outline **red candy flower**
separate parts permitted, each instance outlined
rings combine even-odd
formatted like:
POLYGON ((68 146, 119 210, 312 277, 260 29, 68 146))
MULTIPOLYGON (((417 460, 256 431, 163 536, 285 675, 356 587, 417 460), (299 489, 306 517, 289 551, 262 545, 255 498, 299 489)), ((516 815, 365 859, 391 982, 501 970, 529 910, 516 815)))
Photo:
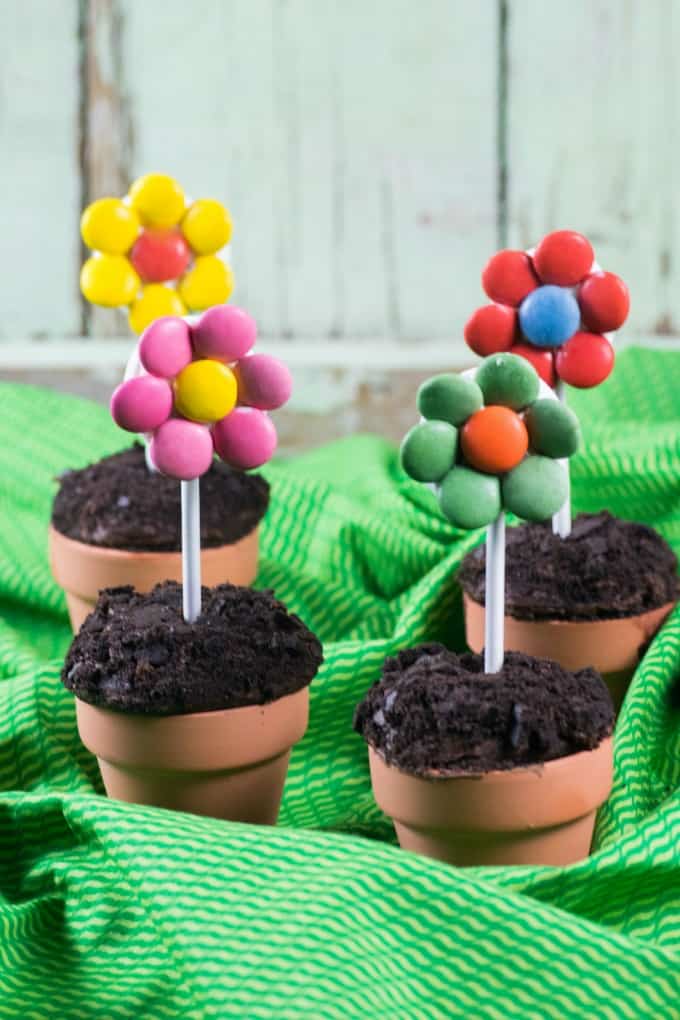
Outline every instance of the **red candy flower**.
POLYGON ((464 332, 466 341, 473 351, 483 357, 509 350, 529 360, 543 379, 553 387, 558 379, 579 388, 590 388, 603 382, 613 369, 614 355, 611 339, 603 335, 617 330, 626 320, 629 309, 628 287, 614 274, 602 271, 595 261, 592 245, 582 234, 561 229, 546 235, 532 252, 503 250, 492 256, 482 272, 482 285, 493 303, 477 309, 467 321, 464 332))

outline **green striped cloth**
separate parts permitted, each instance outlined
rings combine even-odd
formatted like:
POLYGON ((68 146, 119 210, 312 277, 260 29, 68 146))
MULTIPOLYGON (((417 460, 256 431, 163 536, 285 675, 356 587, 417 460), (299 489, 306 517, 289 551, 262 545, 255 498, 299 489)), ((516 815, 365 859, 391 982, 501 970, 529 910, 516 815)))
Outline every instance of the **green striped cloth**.
MULTIPOLYGON (((312 688, 311 728, 293 754, 279 828, 267 830, 110 802, 103 797, 95 762, 78 742, 71 696, 59 684, 60 662, 70 639, 63 597, 50 578, 46 557, 46 529, 58 471, 89 462, 128 443, 101 407, 41 390, 3 384, 0 394, 0 1018, 273 1018, 417 1020, 454 1017, 535 1020, 550 1018, 678 1018, 680 1010, 680 714, 673 716, 666 694, 680 667, 680 612, 676 612, 652 646, 636 677, 617 726, 615 790, 599 818, 595 854, 571 868, 458 870, 398 850, 390 825, 373 805, 364 744, 351 730, 352 709, 378 673, 385 654, 429 638, 462 648, 461 600, 454 576, 461 557, 483 536, 456 532, 440 516, 429 493, 400 473, 395 448, 377 437, 353 437, 268 469, 274 497, 264 532, 259 586, 269 586, 324 639, 326 661, 312 688)), ((597 390, 572 396, 586 428, 587 451, 572 463, 575 509, 599 509, 650 522, 680 551, 680 357, 631 349, 621 355, 614 378, 597 390)))

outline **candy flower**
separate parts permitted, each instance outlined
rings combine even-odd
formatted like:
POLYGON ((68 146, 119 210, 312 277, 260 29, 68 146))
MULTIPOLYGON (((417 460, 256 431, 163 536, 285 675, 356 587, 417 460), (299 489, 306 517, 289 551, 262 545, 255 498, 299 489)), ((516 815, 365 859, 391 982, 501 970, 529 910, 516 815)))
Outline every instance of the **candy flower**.
POLYGON ((544 521, 557 511, 568 497, 568 479, 560 459, 571 457, 580 445, 580 426, 574 413, 551 394, 542 398, 539 375, 528 361, 510 352, 487 357, 478 368, 462 375, 442 374, 427 380, 419 389, 417 401, 422 420, 409 431, 401 445, 401 464, 410 478, 433 485, 443 514, 456 526, 465 530, 492 524, 505 509, 529 521, 544 521))
POLYGON ((251 353, 256 337, 256 322, 243 310, 233 306, 219 305, 209 309, 193 324, 173 315, 155 320, 143 333, 137 347, 137 372, 118 386, 111 398, 111 414, 118 425, 127 431, 145 433, 150 439, 149 454, 154 465, 164 474, 185 481, 197 478, 210 468, 215 454, 233 467, 244 470, 260 466, 271 458, 277 446, 276 429, 266 412, 282 406, 289 398, 293 384, 287 367, 273 356, 251 353))
POLYGON ((98 199, 86 208, 81 219, 81 232, 84 243, 94 252, 82 266, 80 281, 82 293, 91 303, 108 307, 127 306, 130 326, 138 334, 157 318, 168 315, 183 316, 188 310, 200 311, 227 301, 233 289, 233 275, 230 268, 215 254, 230 240, 232 226, 228 210, 215 199, 200 199, 188 204, 181 186, 172 178, 162 174, 150 174, 136 180, 124 199, 109 197, 98 199))
POLYGON ((614 352, 609 335, 623 324, 629 312, 628 289, 616 274, 602 271, 595 261, 593 248, 584 236, 572 231, 562 230, 547 234, 532 251, 503 250, 492 256, 481 275, 484 290, 494 303, 477 309, 465 325, 465 340, 481 357, 510 350, 529 361, 548 385, 554 386, 559 379, 578 388, 590 388, 598 385, 608 377, 614 365, 614 352))

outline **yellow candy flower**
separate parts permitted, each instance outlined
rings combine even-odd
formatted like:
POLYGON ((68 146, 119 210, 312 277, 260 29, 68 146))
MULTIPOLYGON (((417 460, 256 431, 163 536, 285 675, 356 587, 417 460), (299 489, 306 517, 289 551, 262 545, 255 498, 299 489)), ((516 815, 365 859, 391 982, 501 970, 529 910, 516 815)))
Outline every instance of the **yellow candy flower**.
POLYGON ((215 199, 200 199, 188 204, 183 190, 175 179, 165 174, 148 174, 135 181, 125 198, 104 197, 90 204, 81 215, 81 233, 84 243, 93 251, 81 270, 81 291, 89 302, 107 307, 127 306, 130 327, 139 334, 154 320, 165 315, 184 315, 188 311, 199 311, 227 301, 233 289, 233 271, 215 254, 230 241, 232 227, 229 211, 215 199))

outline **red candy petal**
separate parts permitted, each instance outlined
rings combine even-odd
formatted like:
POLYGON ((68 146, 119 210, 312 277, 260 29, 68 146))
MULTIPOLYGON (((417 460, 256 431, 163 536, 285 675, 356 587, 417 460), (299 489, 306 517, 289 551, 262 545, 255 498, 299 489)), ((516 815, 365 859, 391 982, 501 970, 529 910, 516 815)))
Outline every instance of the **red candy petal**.
POLYGON ((504 305, 490 304, 477 309, 469 318, 464 329, 464 337, 469 347, 477 354, 483 357, 510 350, 515 336, 517 313, 513 308, 504 305))
POLYGON ((594 333, 610 332, 619 328, 625 321, 629 312, 630 302, 628 290, 624 282, 615 274, 608 272, 601 272, 590 275, 579 288, 578 299, 581 309, 583 326, 594 333))
POLYGON ((539 282, 533 270, 531 260, 525 252, 507 249, 498 252, 489 259, 482 273, 482 286, 491 300, 510 306, 518 306, 525 297, 538 286, 539 282))
POLYGON ((538 348, 532 346, 528 344, 519 343, 512 346, 511 353, 516 354, 524 358, 532 364, 541 379, 543 379, 550 387, 554 387, 556 379, 554 365, 554 353, 552 349, 538 348))
POLYGON ((612 370, 615 357, 613 347, 606 337, 596 333, 578 332, 556 353, 556 370, 559 377, 570 385, 579 388, 591 388, 600 384, 608 377, 612 370))
POLYGON ((587 238, 577 232, 566 230, 559 230, 546 235, 538 245, 533 255, 534 268, 543 283, 564 286, 573 286, 580 282, 590 272, 594 258, 593 248, 587 238))

